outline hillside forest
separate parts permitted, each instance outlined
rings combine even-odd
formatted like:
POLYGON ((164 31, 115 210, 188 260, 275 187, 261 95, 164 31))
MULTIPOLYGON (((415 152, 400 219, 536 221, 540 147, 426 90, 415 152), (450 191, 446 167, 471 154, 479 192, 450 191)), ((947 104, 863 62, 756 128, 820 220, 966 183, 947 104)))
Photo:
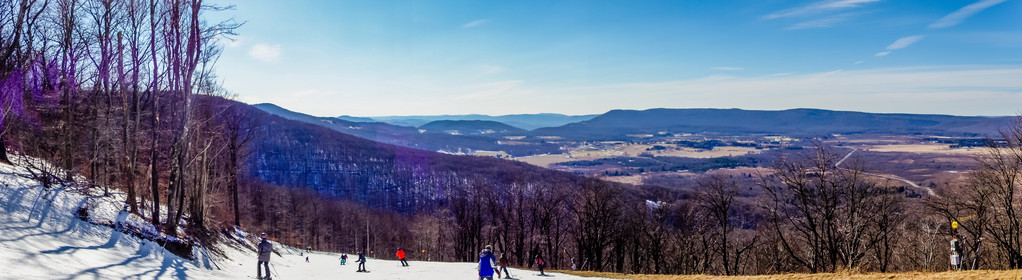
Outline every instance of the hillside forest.
POLYGON ((24 164, 41 188, 71 191, 100 190, 107 194, 124 193, 126 210, 146 218, 169 238, 166 246, 210 246, 238 226, 250 232, 266 232, 270 238, 291 245, 338 252, 368 251, 372 257, 389 258, 398 247, 408 250, 410 260, 473 261, 482 247, 491 244, 517 267, 530 267, 542 255, 551 268, 651 274, 772 274, 792 272, 875 271, 936 271, 949 269, 949 240, 956 237, 963 269, 1022 269, 1022 208, 1022 136, 1022 119, 1003 129, 1004 144, 991 146, 966 181, 937 186, 933 194, 910 199, 901 183, 875 176, 869 163, 850 159, 839 164, 846 153, 818 142, 804 149, 785 151, 772 162, 772 168, 747 180, 726 176, 702 176, 686 188, 620 184, 496 158, 451 155, 375 142, 318 126, 277 117, 231 99, 214 72, 219 51, 240 24, 233 21, 211 22, 208 14, 228 9, 198 0, 17 0, 0 2, 0 164, 24 164), (755 196, 741 195, 748 189, 759 190, 755 196), (16 160, 28 156, 47 162, 16 160))

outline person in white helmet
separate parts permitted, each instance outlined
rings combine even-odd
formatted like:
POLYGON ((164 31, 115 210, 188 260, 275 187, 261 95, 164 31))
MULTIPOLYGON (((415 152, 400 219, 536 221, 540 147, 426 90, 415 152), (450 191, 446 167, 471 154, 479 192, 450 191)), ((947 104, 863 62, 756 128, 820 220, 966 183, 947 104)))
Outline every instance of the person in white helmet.
POLYGON ((268 241, 265 233, 262 233, 261 236, 262 240, 258 245, 258 247, 257 279, 271 279, 271 274, 269 268, 269 262, 271 253, 273 250, 273 245, 268 241), (264 267, 265 271, 266 277, 262 277, 262 273, 263 269, 264 267))

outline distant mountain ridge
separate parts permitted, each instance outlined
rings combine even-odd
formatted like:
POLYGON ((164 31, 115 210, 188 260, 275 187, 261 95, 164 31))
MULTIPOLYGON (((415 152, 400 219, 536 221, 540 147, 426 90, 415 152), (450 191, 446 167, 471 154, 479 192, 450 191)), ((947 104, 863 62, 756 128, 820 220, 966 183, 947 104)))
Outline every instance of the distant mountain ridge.
POLYGON ((346 115, 342 115, 335 118, 339 119, 352 122, 377 122, 377 121, 371 118, 362 117, 358 117, 346 115))
MULTIPOLYGON (((434 121, 448 120, 449 121, 469 121, 473 120, 486 121, 495 121, 526 130, 532 130, 544 127, 554 127, 577 122, 588 120, 599 115, 568 115, 548 113, 541 113, 539 114, 518 114, 495 116, 477 114, 461 115, 414 116, 390 116, 368 117, 372 120, 397 125, 418 127, 434 121)), ((342 116, 338 118, 353 119, 349 116, 342 116)))
POLYGON ((972 117, 947 115, 871 113, 814 109, 793 109, 777 111, 731 109, 669 109, 659 108, 644 110, 613 110, 589 120, 557 127, 543 128, 532 131, 533 135, 561 136, 567 139, 624 139, 630 134, 682 133, 753 134, 785 134, 795 136, 816 136, 830 134, 918 134, 948 136, 997 137, 999 129, 1009 124, 1014 117, 972 117))
POLYGON ((331 117, 318 117, 291 111, 273 104, 265 103, 252 105, 262 111, 288 119, 321 126, 347 134, 383 143, 431 151, 466 152, 470 150, 503 151, 516 156, 559 152, 559 145, 544 143, 537 143, 530 145, 503 145, 498 142, 500 134, 455 135, 441 131, 430 131, 422 132, 416 127, 402 126, 379 122, 353 122, 331 117))
POLYGON ((524 134, 526 130, 495 121, 475 120, 441 120, 428 123, 419 127, 419 129, 429 132, 442 132, 450 134, 463 134, 467 135, 488 134, 524 134))

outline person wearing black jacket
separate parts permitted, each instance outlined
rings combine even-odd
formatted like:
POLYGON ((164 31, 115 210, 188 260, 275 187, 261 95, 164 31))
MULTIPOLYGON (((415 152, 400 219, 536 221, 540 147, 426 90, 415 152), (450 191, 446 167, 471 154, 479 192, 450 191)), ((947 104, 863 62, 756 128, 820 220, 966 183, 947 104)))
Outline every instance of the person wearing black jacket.
POLYGON ((357 261, 359 264, 357 272, 368 272, 365 267, 366 257, 365 259, 365 254, 362 252, 358 252, 358 259, 357 261))

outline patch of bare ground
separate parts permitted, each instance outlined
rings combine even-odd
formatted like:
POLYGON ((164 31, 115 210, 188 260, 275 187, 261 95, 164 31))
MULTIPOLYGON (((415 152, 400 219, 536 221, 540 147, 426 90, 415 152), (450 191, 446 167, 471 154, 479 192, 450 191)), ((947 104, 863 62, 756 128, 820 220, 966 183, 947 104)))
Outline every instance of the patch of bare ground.
POLYGON ((633 175, 629 176, 599 176, 599 178, 604 180, 621 183, 627 184, 638 185, 642 184, 644 179, 644 175, 633 175))
POLYGON ((1004 280, 1022 279, 1022 270, 977 270, 975 271, 943 272, 911 272, 889 273, 861 273, 849 272, 806 274, 790 274, 743 276, 686 275, 659 275, 629 274, 577 271, 555 271, 561 273, 587 277, 598 277, 616 279, 655 280, 777 280, 785 279, 804 280, 873 280, 888 279, 953 280, 963 279, 1004 280))

